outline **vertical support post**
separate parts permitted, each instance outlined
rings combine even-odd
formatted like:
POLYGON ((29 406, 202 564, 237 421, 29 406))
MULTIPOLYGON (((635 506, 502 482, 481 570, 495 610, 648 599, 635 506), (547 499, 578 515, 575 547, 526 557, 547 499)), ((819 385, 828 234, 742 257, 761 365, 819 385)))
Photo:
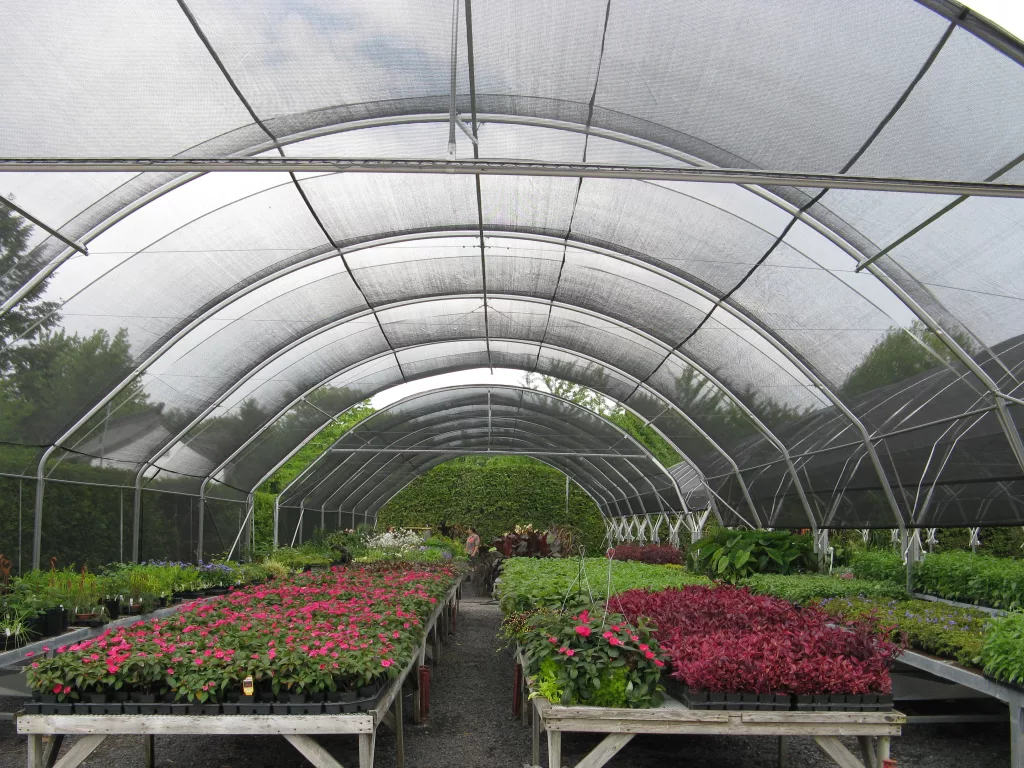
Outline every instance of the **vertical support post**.
POLYGON ((275 549, 279 546, 279 506, 280 494, 276 494, 274 500, 273 523, 273 545, 275 549))
POLYGON ((19 477, 18 485, 19 489, 18 500, 18 569, 18 575, 22 576, 22 554, 23 550, 22 527, 22 511, 23 507, 22 502, 22 492, 23 484, 21 479, 19 477))
POLYGON ((396 747, 396 768, 404 768, 405 764, 404 745, 404 710, 403 693, 400 686, 394 701, 394 709, 393 711, 395 723, 396 747))
POLYGON ((136 476, 134 495, 133 529, 132 544, 132 562, 139 563, 139 554, 141 527, 141 504, 142 490, 141 483, 143 473, 140 471, 136 476))
POLYGON ((43 768, 43 753, 42 734, 28 734, 27 764, 28 768, 43 768))
POLYGON ((56 446, 52 446, 46 449, 37 466, 36 487, 34 514, 33 547, 32 566, 33 570, 39 570, 41 557, 41 540, 43 516, 43 508, 45 477, 45 465, 56 446))
POLYGON ((817 563, 819 574, 830 570, 829 555, 829 529, 825 528, 819 528, 815 540, 815 552, 817 559, 817 563))
POLYGON ((920 529, 916 528, 909 531, 903 531, 901 537, 901 546, 906 566, 906 587, 908 594, 913 592, 913 576, 915 567, 921 558, 922 547, 920 537, 920 529))
POLYGON ((351 527, 353 531, 356 530, 356 514, 354 508, 351 513, 352 523, 351 527))
POLYGON ((145 764, 145 768, 154 768, 155 762, 154 735, 150 734, 144 735, 144 746, 145 754, 144 758, 145 764))
POLYGON ((569 520, 569 507, 570 485, 570 480, 567 474, 565 477, 565 509, 566 519, 569 520))
POLYGON ((1024 732, 1024 699, 1019 698, 1009 703, 1011 738, 1011 768, 1024 768, 1024 740, 1022 736, 1024 732))
POLYGON ((531 728, 532 742, 532 766, 540 766, 540 744, 541 718, 536 716, 532 720, 531 728))
POLYGON ((205 491, 208 478, 201 483, 199 494, 198 505, 197 540, 196 563, 201 562, 203 558, 204 544, 205 508, 205 491))
POLYGON ((786 768, 787 765, 788 741, 786 736, 778 736, 778 768, 786 768))
POLYGON ((548 768, 561 768, 561 731, 553 730, 547 730, 548 746, 548 768))
POLYGON ((124 526, 123 489, 119 493, 119 562, 124 563, 124 526))

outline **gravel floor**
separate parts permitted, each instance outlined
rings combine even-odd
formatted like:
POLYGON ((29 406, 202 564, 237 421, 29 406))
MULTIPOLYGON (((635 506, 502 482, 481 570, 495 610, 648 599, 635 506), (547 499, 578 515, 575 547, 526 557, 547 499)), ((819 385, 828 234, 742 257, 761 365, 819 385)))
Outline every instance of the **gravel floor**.
MULTIPOLYGON (((462 603, 458 628, 432 678, 431 719, 425 726, 406 725, 406 765, 410 768, 446 768, 453 765, 471 768, 522 768, 530 763, 530 731, 511 717, 512 664, 509 655, 497 653, 495 635, 500 617, 497 607, 468 593, 462 603)), ((692 768, 775 768, 776 743, 774 738, 678 737, 651 737, 638 736, 608 764, 612 768, 666 768, 677 765, 692 768)), ((892 754, 901 768, 967 768, 971 766, 1006 766, 1009 762, 1009 728, 1003 725, 915 726, 893 741, 892 754)), ((194 766, 198 768, 280 768, 309 765, 280 737, 220 737, 158 737, 155 743, 157 766, 194 766)), ((91 768, 143 766, 142 740, 138 737, 111 737, 83 765, 91 768)), ((25 741, 14 733, 11 723, 0 723, 0 768, 25 766, 25 741)), ((792 739, 790 747, 790 768, 815 768, 835 765, 808 739, 792 739)), ((594 735, 567 735, 563 740, 563 763, 574 766, 600 739, 594 735)), ((322 743, 345 767, 358 765, 356 739, 349 737, 323 738, 322 743)), ((383 768, 395 765, 394 735, 382 728, 378 737, 376 766, 383 768)), ((0 711, 10 711, 16 702, 0 699, 0 711)), ((542 765, 546 766, 546 748, 542 737, 542 765)), ((405 713, 411 714, 411 699, 407 699, 405 713)))

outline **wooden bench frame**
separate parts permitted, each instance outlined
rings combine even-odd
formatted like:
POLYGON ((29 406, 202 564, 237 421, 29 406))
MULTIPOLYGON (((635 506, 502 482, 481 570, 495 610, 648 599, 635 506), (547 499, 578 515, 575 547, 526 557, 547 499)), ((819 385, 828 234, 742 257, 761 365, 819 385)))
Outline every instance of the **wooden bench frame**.
POLYGON ((606 737, 577 764, 576 768, 601 768, 637 734, 680 734, 747 736, 778 736, 778 766, 786 768, 789 737, 811 737, 840 768, 886 768, 885 762, 890 756, 890 737, 899 736, 906 719, 901 712, 834 712, 691 710, 667 694, 661 706, 650 709, 629 709, 579 706, 575 707, 557 706, 540 697, 532 697, 525 671, 528 667, 522 649, 517 649, 516 660, 522 671, 519 677, 522 724, 530 722, 532 730, 532 765, 540 766, 540 733, 547 732, 548 768, 563 768, 561 756, 561 736, 563 732, 605 733, 606 737), (863 760, 859 759, 839 741, 839 736, 857 736, 863 760))
MULTIPOLYGON (((429 654, 435 666, 441 659, 441 647, 453 630, 463 581, 461 576, 438 605, 426 623, 424 639, 418 652, 398 677, 390 682, 383 692, 376 709, 365 713, 332 715, 29 715, 17 716, 17 732, 28 736, 28 768, 76 768, 110 735, 145 735, 146 768, 154 766, 154 735, 281 735, 316 768, 344 768, 314 737, 320 735, 354 735, 358 737, 359 768, 373 768, 376 736, 379 726, 384 725, 396 733, 397 768, 404 768, 403 687, 413 671, 424 665, 429 654), (82 736, 58 761, 58 755, 66 735, 82 736), (44 745, 43 736, 51 737, 44 745)), ((421 722, 421 695, 419 674, 414 674, 412 682, 417 694, 414 698, 414 720, 421 722)))

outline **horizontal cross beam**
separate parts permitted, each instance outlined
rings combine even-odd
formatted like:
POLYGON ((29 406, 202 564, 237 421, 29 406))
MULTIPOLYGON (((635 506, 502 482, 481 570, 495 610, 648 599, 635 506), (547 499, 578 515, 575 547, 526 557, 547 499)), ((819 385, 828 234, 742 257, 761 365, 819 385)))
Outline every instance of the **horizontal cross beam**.
POLYGON ((377 448, 363 447, 361 448, 333 448, 328 452, 337 453, 370 453, 393 454, 436 454, 469 455, 479 454, 502 455, 550 456, 648 459, 648 455, 637 453, 589 452, 560 451, 481 449, 457 449, 393 448, 377 448))
POLYGON ((287 158, 275 157, 253 158, 228 157, 212 159, 162 158, 86 158, 38 159, 0 158, 0 172, 159 172, 188 173, 266 171, 350 173, 413 173, 629 179, 848 189, 950 195, 1024 198, 1024 184, 863 176, 826 173, 807 173, 750 169, 673 167, 476 159, 413 159, 287 158))

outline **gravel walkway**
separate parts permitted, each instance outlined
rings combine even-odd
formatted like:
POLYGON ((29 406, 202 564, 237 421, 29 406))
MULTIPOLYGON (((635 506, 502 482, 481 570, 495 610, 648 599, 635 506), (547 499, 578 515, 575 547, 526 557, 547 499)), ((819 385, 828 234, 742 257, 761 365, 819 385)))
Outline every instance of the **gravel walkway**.
MULTIPOLYGON (((497 653, 495 635, 500 619, 498 607, 468 593, 462 602, 458 628, 432 678, 431 722, 421 727, 406 723, 406 765, 410 768, 522 768, 530 763, 530 731, 510 716, 513 666, 508 653, 497 653)), ((776 744, 774 738, 678 737, 638 736, 608 764, 610 768, 667 768, 678 765, 690 768, 774 768, 776 744)), ((1009 727, 1001 725, 915 726, 893 741, 892 753, 900 768, 964 768, 968 766, 1007 766, 1009 762, 1009 727)), ((194 766, 198 768, 283 768, 309 765, 280 737, 220 737, 158 737, 155 743, 157 766, 194 766)), ((140 737, 111 737, 83 764, 89 768, 143 768, 142 741, 140 737)), ((25 741, 14 733, 11 723, 0 723, 0 768, 25 767, 25 741)), ((835 768, 809 739, 792 739, 790 749, 790 768, 835 768)), ((347 767, 358 765, 356 740, 350 737, 323 738, 322 744, 347 767)), ((564 763, 573 765, 600 740, 598 736, 566 735, 563 739, 564 763)), ((377 741, 377 767, 395 766, 394 735, 382 728, 377 741)), ((10 711, 13 701, 0 699, 0 711, 10 711)), ((542 737, 542 766, 546 766, 546 748, 542 737)), ((406 702, 405 712, 411 716, 411 697, 406 702)))

